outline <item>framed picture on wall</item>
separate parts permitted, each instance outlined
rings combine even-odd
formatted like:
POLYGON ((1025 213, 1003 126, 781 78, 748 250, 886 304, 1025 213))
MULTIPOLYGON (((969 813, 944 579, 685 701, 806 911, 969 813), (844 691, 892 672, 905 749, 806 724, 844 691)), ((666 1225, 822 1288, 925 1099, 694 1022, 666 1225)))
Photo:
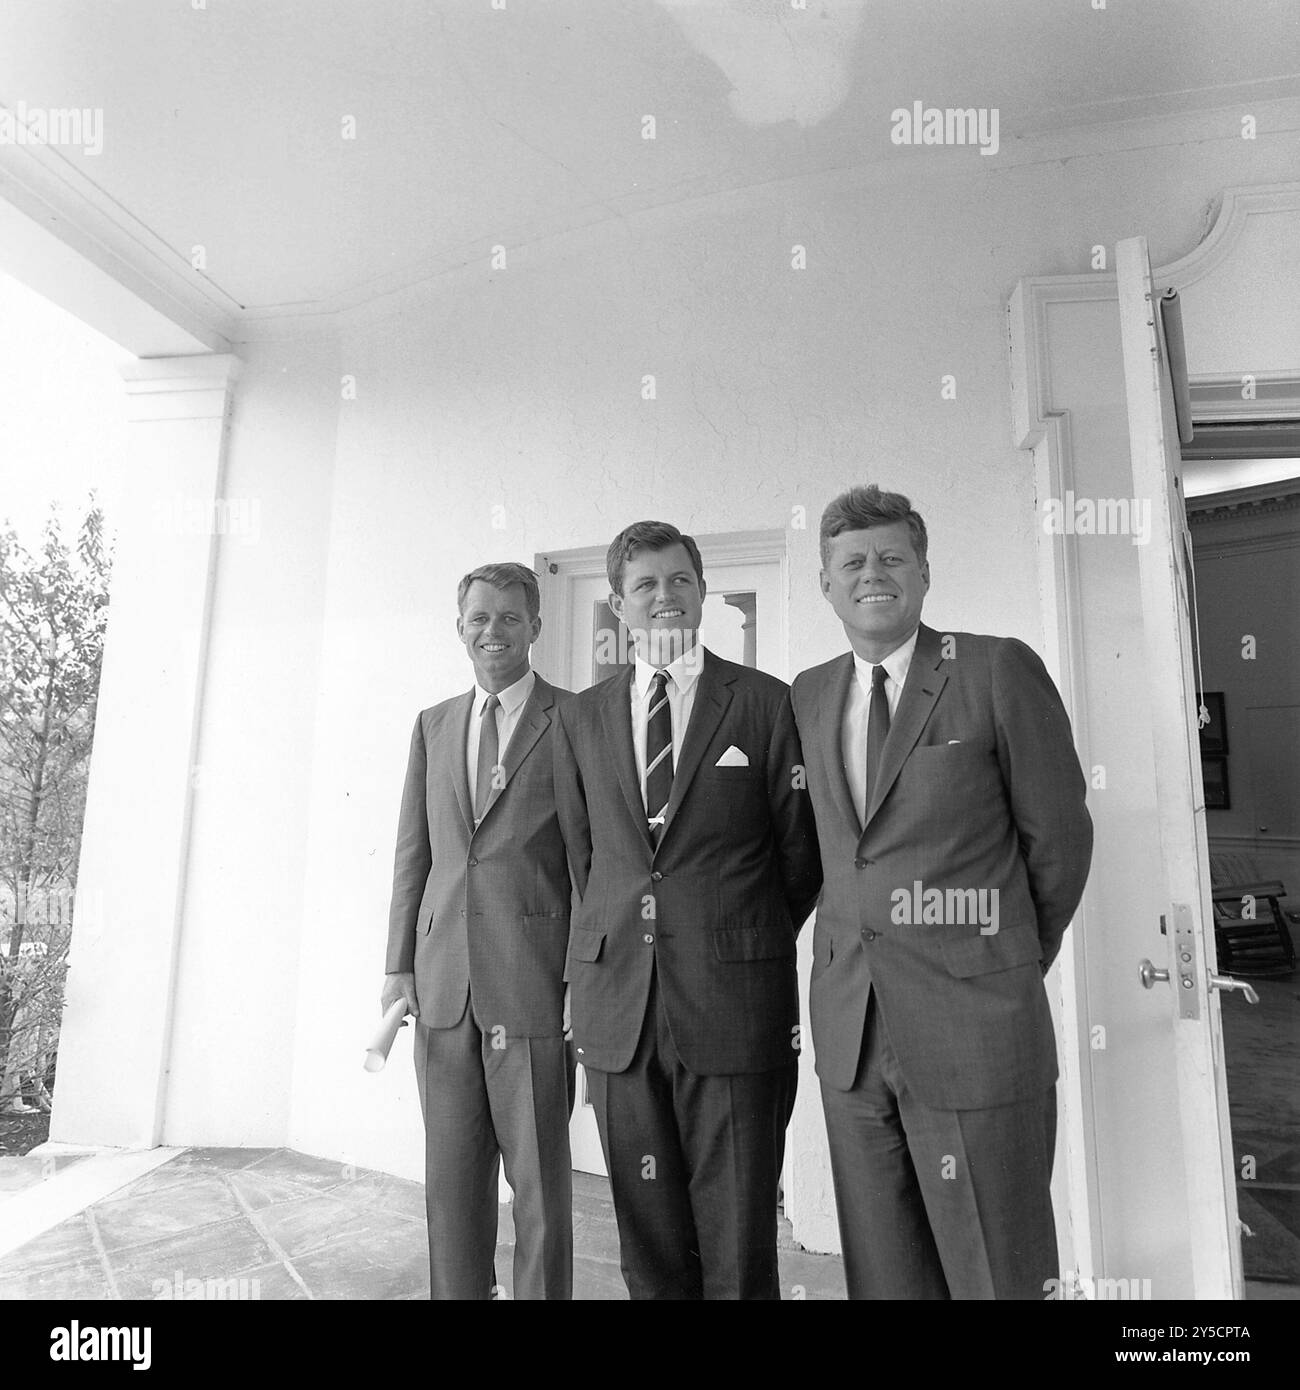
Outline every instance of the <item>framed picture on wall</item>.
POLYGON ((1201 754, 1226 754, 1228 750, 1224 696, 1224 692, 1200 692, 1197 697, 1198 710, 1203 704, 1209 715, 1209 722, 1199 729, 1200 748, 1201 754))
POLYGON ((1202 769, 1206 809, 1230 809, 1230 799, 1226 755, 1212 755, 1202 757, 1202 769))

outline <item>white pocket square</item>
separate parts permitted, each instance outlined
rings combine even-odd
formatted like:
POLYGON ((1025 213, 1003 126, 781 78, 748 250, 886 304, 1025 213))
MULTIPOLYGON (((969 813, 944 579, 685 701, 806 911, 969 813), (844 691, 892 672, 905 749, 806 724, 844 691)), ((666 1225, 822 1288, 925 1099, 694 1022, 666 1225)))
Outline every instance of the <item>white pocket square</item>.
POLYGON ((733 744, 724 752, 715 765, 719 767, 749 767, 749 760, 746 754, 733 744))

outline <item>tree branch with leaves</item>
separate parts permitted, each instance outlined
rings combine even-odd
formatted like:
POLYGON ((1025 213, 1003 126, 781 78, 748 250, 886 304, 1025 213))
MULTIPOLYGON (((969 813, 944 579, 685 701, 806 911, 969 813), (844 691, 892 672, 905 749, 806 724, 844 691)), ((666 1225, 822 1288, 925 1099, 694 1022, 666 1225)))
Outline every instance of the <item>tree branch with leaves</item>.
POLYGON ((57 512, 52 509, 35 555, 22 546, 12 526, 0 527, 0 1107, 14 1103, 19 1066, 36 1064, 56 1037, 74 908, 77 870, 107 613, 111 558, 104 536, 104 516, 93 496, 73 542, 66 541, 57 512))

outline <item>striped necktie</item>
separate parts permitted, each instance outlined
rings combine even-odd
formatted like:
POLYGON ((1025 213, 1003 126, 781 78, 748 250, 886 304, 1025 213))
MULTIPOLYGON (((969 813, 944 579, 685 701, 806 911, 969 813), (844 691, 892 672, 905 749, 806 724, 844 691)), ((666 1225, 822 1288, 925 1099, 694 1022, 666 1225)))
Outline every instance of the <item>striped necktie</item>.
POLYGON ((666 688, 667 674, 661 670, 656 672, 652 681, 646 730, 646 753, 645 798, 652 842, 657 847, 663 834, 663 816, 670 798, 673 776, 673 755, 671 710, 666 688))

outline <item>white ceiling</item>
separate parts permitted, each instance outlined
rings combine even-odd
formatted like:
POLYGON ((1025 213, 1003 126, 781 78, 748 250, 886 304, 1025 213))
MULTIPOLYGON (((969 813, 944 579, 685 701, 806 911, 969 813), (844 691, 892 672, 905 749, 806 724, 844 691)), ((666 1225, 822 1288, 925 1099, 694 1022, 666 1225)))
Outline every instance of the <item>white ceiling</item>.
MULTIPOLYGON (((900 157, 889 141, 891 110, 912 105, 998 107, 1003 146, 1023 134, 1300 92, 1300 6, 1293 0, 1113 0, 1101 11, 1084 0, 815 0, 799 11, 790 0, 504 0, 504 11, 488 0, 205 0, 16 0, 0 4, 0 105, 103 108, 103 152, 42 150, 44 195, 76 220, 85 203, 132 245, 129 260, 190 282, 228 319, 364 300, 395 280, 584 223, 786 174, 900 157), (641 139, 643 116, 656 117, 656 140, 641 139), (201 275, 189 265, 196 245, 207 257, 201 275), (356 139, 340 138, 346 116, 355 117, 356 139)), ((1 150, 0 173, 14 170, 15 151, 1 150)))

